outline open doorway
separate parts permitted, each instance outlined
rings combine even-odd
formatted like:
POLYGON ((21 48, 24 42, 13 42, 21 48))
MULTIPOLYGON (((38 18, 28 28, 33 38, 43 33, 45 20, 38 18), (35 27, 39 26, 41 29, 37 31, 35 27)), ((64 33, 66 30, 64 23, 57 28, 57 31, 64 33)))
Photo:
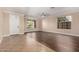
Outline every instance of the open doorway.
POLYGON ((34 20, 27 20, 27 30, 30 31, 34 31, 36 28, 36 21, 34 20))

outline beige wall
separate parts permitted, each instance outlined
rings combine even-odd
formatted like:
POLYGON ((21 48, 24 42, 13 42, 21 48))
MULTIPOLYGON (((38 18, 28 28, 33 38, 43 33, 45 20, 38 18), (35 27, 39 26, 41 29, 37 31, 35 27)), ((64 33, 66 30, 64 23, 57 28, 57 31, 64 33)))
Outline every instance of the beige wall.
POLYGON ((20 15, 20 25, 19 26, 20 34, 23 34, 24 32, 24 15, 20 15))
MULTIPOLYGON (((75 13, 71 14, 66 14, 72 16, 72 23, 71 28, 73 29, 62 29, 64 30, 60 29, 57 29, 57 17, 55 16, 51 16, 45 19, 41 20, 42 19, 37 19, 36 22, 37 27, 36 30, 39 31, 44 30, 42 31, 52 32, 56 32, 60 33, 67 34, 79 35, 79 13, 75 13)), ((2 35, 7 36, 5 35, 9 35, 9 13, 5 12, 2 12, 0 9, 0 37, 2 35)), ((20 27, 20 33, 24 33, 24 28, 27 29, 24 27, 26 23, 25 23, 24 19, 24 15, 19 15, 20 17, 20 24, 19 29, 20 27)))
POLYGON ((2 37, 3 33, 3 14, 1 10, 0 11, 0 40, 1 40, 3 36, 2 37))
POLYGON ((9 13, 3 12, 3 36, 8 36, 9 34, 9 13))
MULTIPOLYGON (((9 21, 9 15, 10 13, 0 10, 0 36, 5 37, 3 36, 7 36, 10 35, 9 24, 10 24, 9 21)), ((24 33, 24 15, 17 14, 19 17, 20 15, 20 22, 19 29, 19 33, 22 34, 24 33)), ((0 38, 1 38, 2 37, 0 37, 0 38)))
POLYGON ((36 20, 36 29, 37 31, 41 31, 42 29, 42 20, 40 18, 36 20))
POLYGON ((71 29, 57 29, 57 17, 55 16, 51 16, 46 19, 43 19, 42 23, 43 25, 42 24, 42 29, 43 31, 52 32, 66 34, 75 35, 79 35, 79 13, 75 13, 71 14, 66 14, 66 15, 72 16, 72 20, 71 29))

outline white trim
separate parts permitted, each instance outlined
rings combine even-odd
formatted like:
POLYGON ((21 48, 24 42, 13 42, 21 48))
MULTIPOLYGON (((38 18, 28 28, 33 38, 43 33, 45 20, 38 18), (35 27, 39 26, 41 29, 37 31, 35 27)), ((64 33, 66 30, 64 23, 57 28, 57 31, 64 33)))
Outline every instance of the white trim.
MULTIPOLYGON (((16 35, 14 34, 8 34, 6 35, 1 36, 3 37, 7 37, 12 35, 16 35)), ((23 33, 17 33, 20 34, 25 34, 23 33)))
POLYGON ((66 35, 75 36, 79 37, 79 35, 77 34, 71 34, 67 33, 55 32, 49 31, 45 31, 43 32, 48 32, 55 33, 62 34, 66 35))
POLYGON ((5 37, 10 36, 10 34, 9 34, 5 35, 2 36, 5 37))
POLYGON ((39 30, 31 30, 29 31, 24 31, 26 32, 30 32, 37 31, 41 31, 39 30))
MULTIPOLYGON (((19 34, 25 34, 23 33, 16 33, 19 34)), ((15 34, 9 34, 12 35, 17 35, 15 34)))
POLYGON ((17 33, 20 34, 25 34, 23 33, 17 33))

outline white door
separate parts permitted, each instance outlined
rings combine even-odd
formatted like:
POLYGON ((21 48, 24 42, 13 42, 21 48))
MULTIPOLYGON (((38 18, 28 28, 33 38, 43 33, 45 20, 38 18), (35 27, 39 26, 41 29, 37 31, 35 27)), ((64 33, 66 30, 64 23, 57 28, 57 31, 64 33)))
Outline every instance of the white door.
POLYGON ((19 32, 19 16, 12 14, 10 14, 10 32, 11 36, 13 34, 18 34, 19 32))

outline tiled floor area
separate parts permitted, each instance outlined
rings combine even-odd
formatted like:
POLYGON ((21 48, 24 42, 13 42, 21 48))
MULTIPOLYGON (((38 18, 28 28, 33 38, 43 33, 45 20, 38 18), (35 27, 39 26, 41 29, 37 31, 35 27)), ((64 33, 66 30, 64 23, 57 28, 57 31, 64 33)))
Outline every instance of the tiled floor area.
POLYGON ((15 35, 12 35, 8 37, 4 37, 0 44, 0 51, 7 52, 52 52, 50 51, 54 52, 55 51, 51 49, 44 45, 40 43, 36 40, 36 33, 30 33, 26 34, 22 34, 24 35, 19 34, 15 35))

